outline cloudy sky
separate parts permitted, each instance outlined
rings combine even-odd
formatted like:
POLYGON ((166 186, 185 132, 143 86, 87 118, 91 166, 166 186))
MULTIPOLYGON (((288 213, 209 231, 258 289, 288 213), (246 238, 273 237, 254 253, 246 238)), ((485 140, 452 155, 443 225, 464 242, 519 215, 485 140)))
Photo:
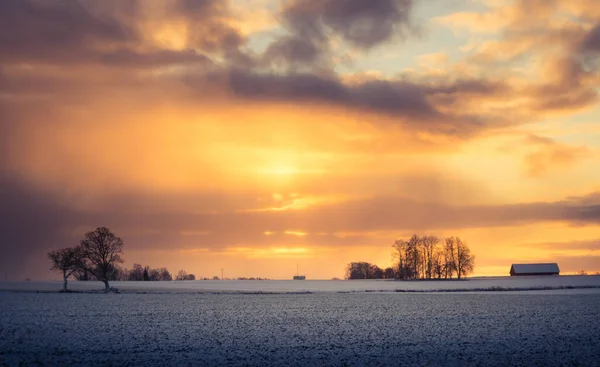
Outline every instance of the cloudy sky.
POLYGON ((477 255, 476 275, 506 275, 512 262, 557 261, 563 272, 600 271, 600 8, 595 0, 102 0, 1 0, 0 11, 0 267, 9 279, 52 278, 45 252, 51 249, 76 245, 87 231, 105 225, 126 241, 125 267, 135 262, 212 277, 224 267, 226 276, 292 277, 297 265, 310 278, 343 277, 345 263, 362 260, 390 266, 392 242, 415 233, 462 237, 477 255))

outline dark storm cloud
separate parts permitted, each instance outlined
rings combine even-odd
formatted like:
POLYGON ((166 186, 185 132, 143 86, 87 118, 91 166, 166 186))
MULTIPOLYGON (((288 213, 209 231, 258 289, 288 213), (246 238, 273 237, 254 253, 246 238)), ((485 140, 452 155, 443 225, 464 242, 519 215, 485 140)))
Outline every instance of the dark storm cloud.
MULTIPOLYGON (((403 229, 408 230, 426 230, 434 228, 471 228, 528 224, 543 221, 567 221, 579 223, 600 223, 600 205, 575 204, 567 202, 541 203, 489 206, 452 206, 441 204, 418 202, 403 198, 385 197, 376 197, 371 199, 345 202, 340 204, 317 208, 313 211, 286 213, 282 216, 282 227, 296 223, 305 223, 309 231, 362 231, 403 229)), ((268 219, 277 224, 279 213, 268 219)))
POLYGON ((274 62, 277 63, 283 63, 287 65, 312 65, 316 63, 320 56, 322 50, 318 46, 311 42, 302 38, 294 36, 285 36, 271 43, 265 52, 263 58, 266 63, 274 62))
POLYGON ((301 101, 312 101, 363 109, 367 110, 420 119, 431 118, 437 118, 442 115, 427 101, 425 92, 420 86, 407 82, 367 81, 350 86, 333 77, 324 77, 306 73, 283 75, 253 73, 238 69, 230 72, 229 77, 230 88, 236 95, 247 98, 254 99, 301 101))
MULTIPOLYGON (((481 81, 471 80, 464 82, 460 80, 448 83, 432 84, 421 84, 403 80, 365 80, 352 83, 342 82, 336 75, 318 75, 311 73, 292 73, 284 74, 260 73, 238 68, 230 71, 220 78, 228 81, 228 87, 235 96, 245 99, 285 102, 310 102, 381 114, 396 119, 398 123, 419 130, 454 136, 469 137, 497 121, 487 116, 469 115, 454 107, 458 106, 463 98, 484 97, 500 92, 503 87, 481 81), (441 112, 437 105, 448 107, 445 112, 441 112)), ((188 82, 193 86, 194 80, 188 82)))
POLYGON ((399 35, 403 35, 409 27, 410 21, 410 13, 412 9, 412 0, 296 0, 284 9, 282 16, 287 27, 296 35, 307 40, 321 44, 326 40, 329 30, 353 46, 364 49, 368 49, 382 44, 399 35))
MULTIPOLYGON (((142 82, 142 75, 131 72, 140 69, 179 65, 194 65, 194 70, 185 79, 203 80, 196 85, 190 84, 204 97, 226 90, 243 99, 285 102, 312 102, 383 114, 406 123, 413 123, 415 129, 456 136, 471 136, 489 123, 484 116, 464 116, 459 108, 464 98, 490 95, 501 91, 498 86, 483 80, 469 80, 435 84, 395 80, 370 80, 351 83, 345 82, 333 73, 274 73, 255 66, 276 64, 309 67, 320 64, 325 45, 319 42, 332 30, 348 41, 363 47, 375 46, 391 39, 407 26, 412 3, 408 1, 379 0, 375 1, 296 1, 284 9, 284 18, 293 33, 273 42, 260 60, 242 51, 245 40, 227 21, 229 15, 228 2, 214 0, 194 1, 171 1, 151 23, 174 19, 185 22, 190 50, 160 49, 146 45, 139 26, 147 15, 141 8, 147 3, 133 0, 96 2, 58 0, 50 2, 8 0, 0 4, 0 57, 17 66, 21 62, 48 65, 66 71, 63 67, 77 67, 78 73, 47 73, 28 71, 6 77, 7 84, 0 86, 0 92, 9 93, 14 98, 43 93, 59 105, 73 101, 73 97, 104 89, 110 94, 114 87, 123 90, 159 90, 172 81, 174 74, 148 77, 142 82), (86 66, 111 66, 110 73, 122 73, 98 80, 97 72, 86 66), (210 59, 216 55, 227 61, 221 67, 210 59)), ((179 90, 169 94, 175 96, 187 91, 179 90)), ((178 88, 172 84, 167 88, 178 88)))
POLYGON ((600 52, 600 24, 594 27, 585 37, 582 42, 581 47, 582 51, 587 52, 600 52))
POLYGON ((171 3, 171 11, 180 16, 188 20, 187 28, 189 32, 190 46, 210 52, 222 52, 226 54, 235 50, 244 44, 245 40, 238 30, 229 25, 226 20, 230 16, 229 11, 229 1, 219 0, 179 0, 171 3))
POLYGON ((61 0, 51 1, 17 0, 0 1, 0 60, 9 63, 17 63, 22 62, 60 65, 93 63, 128 68, 165 66, 183 64, 207 64, 211 61, 202 52, 234 53, 244 42, 243 37, 223 19, 227 14, 227 8, 222 1, 178 1, 172 2, 163 17, 178 17, 187 21, 190 46, 199 51, 189 50, 176 51, 143 46, 144 38, 138 23, 143 20, 142 3, 134 0, 94 2, 61 0))
MULTIPOLYGON (((176 217, 166 220, 174 225, 191 226, 196 225, 204 230, 225 231, 235 228, 243 232, 249 232, 266 226, 265 230, 278 232, 292 229, 308 232, 363 232, 381 230, 422 230, 452 228, 476 228, 530 224, 542 221, 565 221, 580 224, 600 223, 600 205, 571 202, 537 203, 490 206, 455 206, 413 201, 405 198, 385 197, 377 197, 370 199, 359 200, 315 207, 297 211, 253 212, 224 213, 212 215, 200 215, 193 218, 176 217)), ((152 223, 160 218, 148 216, 147 220, 152 223)))
POLYGON ((487 95, 491 95, 508 92, 509 86, 500 82, 481 79, 468 79, 460 80, 460 79, 453 82, 441 83, 437 85, 425 85, 423 88, 426 93, 433 95, 460 95, 464 96, 468 95, 472 96, 481 95, 485 96, 487 95))
POLYGON ((136 39, 133 31, 112 19, 101 19, 93 16, 79 3, 75 1, 49 1, 17 0, 6 0, 0 2, 0 59, 6 61, 21 61, 25 59, 34 60, 40 59, 57 61, 65 61, 89 49, 91 44, 97 42, 113 44, 122 44, 136 39))
MULTIPOLYGON (((541 112, 548 112, 558 110, 574 110, 583 108, 597 103, 598 97, 596 76, 600 70, 600 62, 598 56, 600 52, 600 25, 597 25, 589 31, 583 33, 579 31, 569 35, 570 42, 567 48, 568 56, 557 57, 554 61, 554 70, 556 77, 553 82, 540 85, 534 85, 527 91, 535 97, 534 109, 541 112)), ((561 34, 554 36, 557 42, 561 41, 561 34)))
POLYGON ((106 65, 117 65, 125 67, 141 68, 146 67, 152 67, 172 65, 188 65, 195 64, 200 66, 213 64, 212 60, 208 57, 193 50, 180 51, 166 50, 159 50, 152 52, 137 52, 125 49, 97 56, 96 60, 106 65))

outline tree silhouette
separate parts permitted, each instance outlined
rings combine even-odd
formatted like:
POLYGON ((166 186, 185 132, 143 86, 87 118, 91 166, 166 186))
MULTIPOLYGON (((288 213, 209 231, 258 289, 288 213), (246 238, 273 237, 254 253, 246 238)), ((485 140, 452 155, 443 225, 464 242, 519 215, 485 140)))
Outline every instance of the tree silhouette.
MULTIPOLYGON (((376 265, 366 262, 352 262, 347 265, 346 270, 346 279, 383 279, 385 276, 385 271, 376 265)), ((389 269, 393 272, 391 268, 389 269)))
POLYGON ((450 237, 445 239, 444 255, 444 279, 452 278, 453 274, 456 270, 456 262, 455 251, 456 245, 454 237, 450 237))
POLYGON ((469 247, 459 238, 456 238, 455 242, 456 244, 456 257, 455 255, 456 263, 456 270, 458 279, 469 274, 473 271, 475 262, 475 256, 471 254, 469 247))
POLYGON ((180 270, 177 275, 175 280, 183 281, 188 280, 194 280, 196 279, 194 274, 189 274, 184 270, 180 270))
POLYGON ((69 277, 74 273, 82 268, 82 253, 81 248, 77 247, 73 248, 66 248, 58 250, 53 250, 48 253, 48 257, 52 262, 51 270, 61 271, 63 276, 63 292, 67 292, 67 282, 69 277))
POLYGON ((160 280, 165 281, 170 281, 172 280, 172 276, 168 270, 164 267, 158 269, 160 276, 160 280))
POLYGON ((109 281, 111 274, 114 270, 117 263, 123 263, 122 256, 124 244, 122 240, 111 232, 107 227, 98 227, 96 230, 86 233, 85 239, 81 241, 81 247, 84 261, 84 265, 87 271, 93 275, 98 280, 102 281, 105 285, 105 292, 110 292, 109 281))
POLYGON ((401 279, 451 279, 455 273, 459 280, 473 271, 475 263, 475 258, 471 253, 469 248, 460 238, 454 237, 445 238, 442 242, 437 236, 421 236, 413 235, 408 241, 400 239, 394 241, 392 255, 395 260, 396 272, 395 277, 401 279))
POLYGON ((141 264, 135 263, 134 263, 132 268, 127 275, 128 280, 133 281, 142 281, 143 279, 143 273, 144 269, 141 264))

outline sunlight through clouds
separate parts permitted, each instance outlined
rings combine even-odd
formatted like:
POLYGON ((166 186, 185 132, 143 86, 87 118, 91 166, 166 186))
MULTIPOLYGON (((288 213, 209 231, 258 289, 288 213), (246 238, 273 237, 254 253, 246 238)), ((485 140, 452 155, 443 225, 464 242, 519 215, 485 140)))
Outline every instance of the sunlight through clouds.
POLYGON ((107 225, 124 239, 128 251, 125 267, 142 260, 153 266, 202 270, 202 274, 217 274, 223 267, 240 269, 238 276, 288 277, 299 261, 311 279, 342 277, 347 262, 368 260, 384 267, 392 265, 391 244, 413 234, 463 237, 478 258, 475 275, 503 275, 512 258, 546 261, 561 257, 561 270, 576 271, 596 252, 580 247, 595 240, 600 218, 597 196, 600 191, 600 63, 600 13, 596 0, 528 1, 524 0, 404 1, 222 0, 90 1, 21 1, 0 1, 0 231, 3 235, 0 267, 20 277, 47 276, 44 254, 58 244, 73 245, 92 227, 107 225))

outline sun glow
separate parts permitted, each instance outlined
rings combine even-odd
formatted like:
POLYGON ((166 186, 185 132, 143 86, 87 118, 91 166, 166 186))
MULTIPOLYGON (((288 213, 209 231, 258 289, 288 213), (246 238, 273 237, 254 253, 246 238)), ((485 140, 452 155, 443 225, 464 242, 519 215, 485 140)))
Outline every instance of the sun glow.
POLYGON ((261 173, 269 175, 280 176, 290 176, 298 173, 299 171, 296 167, 292 166, 288 166, 282 165, 280 166, 275 166, 263 169, 260 170, 261 173))

